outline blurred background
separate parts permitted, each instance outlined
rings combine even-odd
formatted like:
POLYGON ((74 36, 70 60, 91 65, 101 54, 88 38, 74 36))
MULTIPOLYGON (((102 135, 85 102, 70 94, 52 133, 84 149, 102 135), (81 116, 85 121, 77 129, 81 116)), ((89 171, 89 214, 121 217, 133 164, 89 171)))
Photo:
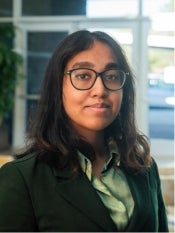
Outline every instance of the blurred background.
POLYGON ((67 1, 63 0, 0 0, 0 117, 0 165, 11 159, 14 152, 25 144, 25 137, 30 121, 31 114, 35 111, 35 107, 39 97, 40 86, 49 59, 54 49, 59 42, 70 33, 80 29, 97 30, 105 31, 115 38, 122 46, 128 58, 130 64, 136 77, 136 85, 137 99, 136 114, 138 126, 150 139, 152 156, 155 158, 158 164, 162 181, 162 187, 169 217, 169 223, 172 230, 174 223, 174 120, 174 114, 175 98, 174 94, 175 74, 175 61, 174 57, 175 41, 175 0, 71 0, 67 1))

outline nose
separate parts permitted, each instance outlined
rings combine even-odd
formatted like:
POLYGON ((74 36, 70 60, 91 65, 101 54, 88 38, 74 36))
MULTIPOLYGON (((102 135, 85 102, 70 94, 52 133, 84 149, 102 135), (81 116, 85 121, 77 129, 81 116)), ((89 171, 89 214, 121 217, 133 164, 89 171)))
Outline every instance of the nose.
POLYGON ((108 92, 108 91, 104 85, 103 82, 102 78, 101 78, 99 74, 92 88, 92 91, 93 95, 100 96, 106 96, 108 92))

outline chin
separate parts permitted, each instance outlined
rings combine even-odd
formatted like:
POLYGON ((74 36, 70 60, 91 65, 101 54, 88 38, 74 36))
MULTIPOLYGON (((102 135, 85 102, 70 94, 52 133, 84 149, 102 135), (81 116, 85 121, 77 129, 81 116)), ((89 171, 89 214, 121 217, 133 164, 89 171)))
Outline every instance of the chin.
POLYGON ((90 127, 88 128, 94 131, 102 131, 103 130, 111 124, 111 123, 107 124, 99 124, 101 125, 97 124, 90 127))

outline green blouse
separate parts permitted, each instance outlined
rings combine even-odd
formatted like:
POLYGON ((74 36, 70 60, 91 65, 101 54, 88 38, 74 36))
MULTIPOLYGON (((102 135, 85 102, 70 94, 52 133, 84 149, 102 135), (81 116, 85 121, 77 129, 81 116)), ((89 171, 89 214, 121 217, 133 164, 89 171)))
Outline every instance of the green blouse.
POLYGON ((110 155, 108 160, 104 166, 102 170, 99 178, 92 174, 92 165, 89 159, 79 152, 79 158, 82 169, 85 173, 104 204, 109 211, 110 216, 116 225, 119 231, 123 231, 128 224, 133 212, 134 207, 134 203, 127 180, 124 174, 119 167, 120 161, 120 156, 117 147, 117 145, 110 141, 109 146, 110 155))

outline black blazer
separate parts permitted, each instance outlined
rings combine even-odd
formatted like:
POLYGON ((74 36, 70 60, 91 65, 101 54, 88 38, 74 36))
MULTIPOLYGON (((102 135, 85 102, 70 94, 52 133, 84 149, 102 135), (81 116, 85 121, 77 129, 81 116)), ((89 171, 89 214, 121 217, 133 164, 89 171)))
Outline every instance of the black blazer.
MULTIPOLYGON (((70 173, 65 171, 63 172, 50 167, 45 163, 38 160, 36 155, 30 155, 20 159, 16 160, 6 164, 0 169, 0 231, 31 232, 35 231, 60 232, 100 232, 104 231, 111 232, 116 232, 118 231, 109 214, 87 177, 83 172, 76 179, 70 179, 70 173)), ((150 169, 143 173, 133 174, 123 170, 128 180, 135 204, 134 213, 125 231, 130 232, 164 232, 168 231, 166 213, 162 197, 160 186, 160 181, 156 164, 154 162, 150 169)))

